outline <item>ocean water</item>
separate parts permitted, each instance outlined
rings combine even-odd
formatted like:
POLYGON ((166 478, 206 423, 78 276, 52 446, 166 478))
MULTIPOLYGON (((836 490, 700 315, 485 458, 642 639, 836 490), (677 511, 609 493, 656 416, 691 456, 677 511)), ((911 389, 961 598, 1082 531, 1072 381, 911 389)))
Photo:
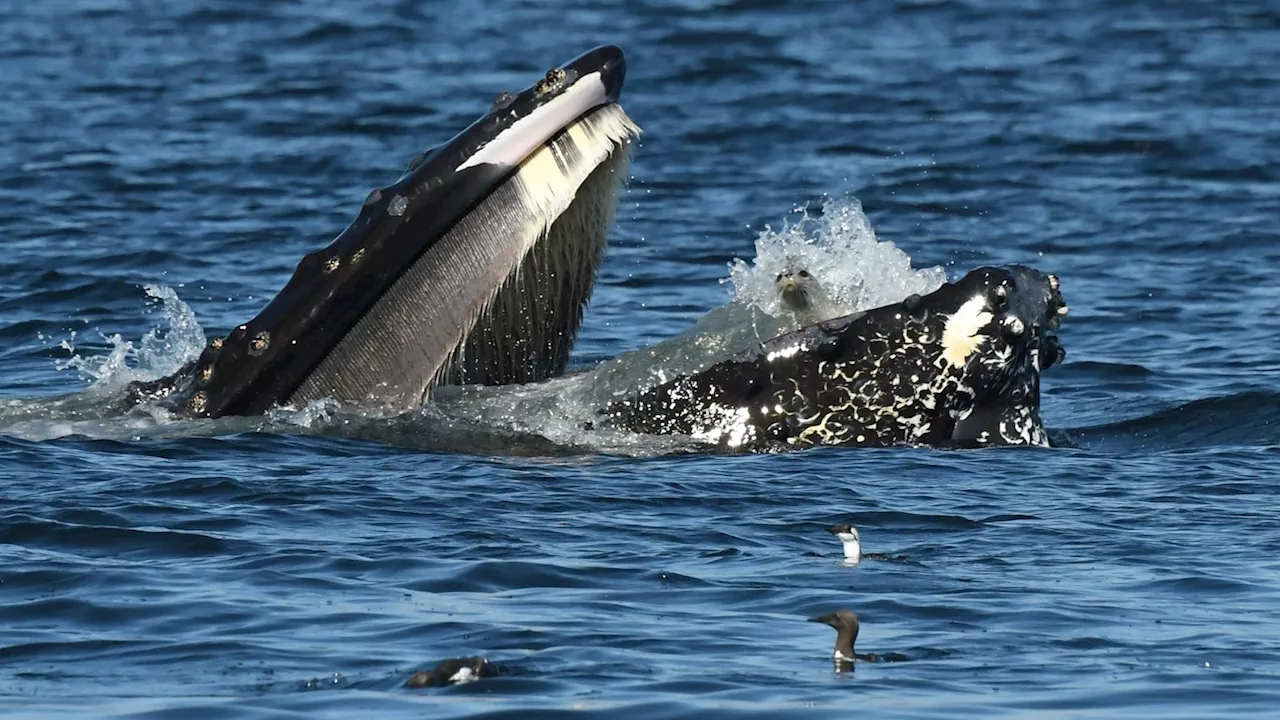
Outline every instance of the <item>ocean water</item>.
POLYGON ((4 5, 0 31, 0 411, 0 718, 707 717, 1274 717, 1280 707, 1280 284, 1280 74, 1280 11, 1265 1, 971 0, 565 2, 67 2, 4 5), (775 455, 671 454, 653 442, 576 442, 566 428, 504 416, 499 404, 429 422, 342 424, 321 408, 264 419, 186 424, 107 412, 112 387, 174 367, 211 337, 253 316, 285 282, 300 257, 342 231, 369 190, 393 180, 412 156, 471 123, 494 98, 599 43, 618 43, 629 55, 623 106, 645 130, 573 364, 583 369, 672 339, 727 303, 752 269, 825 234, 837 249, 854 236, 832 218, 866 219, 884 253, 858 266, 824 265, 832 280, 957 277, 980 263, 1022 262, 1059 275, 1071 310, 1060 333, 1068 359, 1045 373, 1043 415, 1058 447, 970 451, 822 449, 775 455), (405 690, 406 676, 441 659, 477 653, 502 665, 503 676, 445 690, 405 690), (845 606, 862 618, 858 649, 901 659, 832 672, 832 630, 805 619, 845 606), (874 557, 848 568, 824 525, 851 519, 874 557), (814 218, 803 237, 788 234, 807 205, 814 218))

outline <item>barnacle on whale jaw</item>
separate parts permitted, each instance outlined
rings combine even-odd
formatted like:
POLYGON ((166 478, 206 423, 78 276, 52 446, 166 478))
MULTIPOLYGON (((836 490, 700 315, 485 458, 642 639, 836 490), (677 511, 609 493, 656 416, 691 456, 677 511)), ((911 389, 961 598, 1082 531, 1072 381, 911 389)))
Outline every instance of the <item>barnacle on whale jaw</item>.
POLYGON ((566 71, 560 68, 555 68, 548 71, 544 78, 536 83, 534 87, 535 94, 540 96, 548 94, 560 89, 568 78, 566 71))

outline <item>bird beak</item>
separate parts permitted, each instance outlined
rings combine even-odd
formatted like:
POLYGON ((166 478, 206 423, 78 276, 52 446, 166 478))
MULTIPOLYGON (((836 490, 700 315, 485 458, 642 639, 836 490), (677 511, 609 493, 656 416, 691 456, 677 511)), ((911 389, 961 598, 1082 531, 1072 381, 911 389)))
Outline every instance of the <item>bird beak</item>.
POLYGON ((829 526, 824 529, 829 533, 835 535, 837 535, 839 531, 836 526, 829 526))

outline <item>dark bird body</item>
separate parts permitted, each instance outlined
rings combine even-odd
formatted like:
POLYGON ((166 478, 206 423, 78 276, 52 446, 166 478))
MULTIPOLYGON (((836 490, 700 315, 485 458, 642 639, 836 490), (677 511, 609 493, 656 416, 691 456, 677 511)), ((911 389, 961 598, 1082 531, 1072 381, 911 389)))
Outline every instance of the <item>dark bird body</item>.
POLYGON ((486 677, 497 676, 498 670, 484 658, 476 656, 472 657, 454 658, 442 661, 435 668, 414 673, 406 683, 406 687, 412 689, 462 684, 486 677))

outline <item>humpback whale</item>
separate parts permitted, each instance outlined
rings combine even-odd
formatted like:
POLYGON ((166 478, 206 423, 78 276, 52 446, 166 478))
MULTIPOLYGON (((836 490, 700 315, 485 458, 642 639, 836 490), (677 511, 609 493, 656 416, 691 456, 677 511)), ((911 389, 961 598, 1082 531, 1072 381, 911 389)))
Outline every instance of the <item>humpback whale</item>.
POLYGON ((562 374, 588 301, 629 160, 629 141, 641 132, 617 103, 626 71, 621 49, 603 45, 555 69, 523 92, 501 94, 488 113, 447 142, 415 158, 401 179, 368 195, 355 220, 330 245, 303 258, 288 283, 255 318, 234 328, 227 337, 213 340, 194 363, 168 378, 131 387, 128 402, 155 399, 184 416, 258 415, 276 405, 301 405, 324 398, 376 414, 397 414, 420 406, 438 385, 457 383, 502 384, 531 382, 562 374))
POLYGON ((724 361, 696 373, 683 375, 614 401, 600 411, 608 425, 631 432, 687 435, 731 450, 769 450, 821 445, 927 445, 932 446, 1049 445, 1039 414, 1039 373, 1066 357, 1053 331, 1067 310, 1057 278, 1023 266, 981 267, 929 294, 802 328, 765 342, 759 351, 724 361))
MULTIPOLYGON (((638 127, 618 105, 626 65, 621 49, 603 45, 552 71, 522 93, 502 93, 483 117, 445 143, 417 157, 397 182, 371 192, 353 222, 326 247, 303 258, 287 284, 254 318, 208 344, 199 358, 168 378, 130 385, 126 403, 153 401, 189 418, 249 415, 324 399, 369 415, 398 415, 421 407, 440 386, 533 384, 563 374, 600 264, 638 127)), ((930 292, 855 314, 817 322, 698 364, 664 369, 656 378, 600 398, 586 427, 648 434, 683 435, 733 451, 775 451, 819 445, 927 446, 1049 445, 1039 414, 1040 373, 1066 355, 1053 332, 1067 309, 1056 277, 1021 265, 979 268, 930 292)), ((812 310, 807 277, 777 276, 778 289, 798 312, 812 310)))

